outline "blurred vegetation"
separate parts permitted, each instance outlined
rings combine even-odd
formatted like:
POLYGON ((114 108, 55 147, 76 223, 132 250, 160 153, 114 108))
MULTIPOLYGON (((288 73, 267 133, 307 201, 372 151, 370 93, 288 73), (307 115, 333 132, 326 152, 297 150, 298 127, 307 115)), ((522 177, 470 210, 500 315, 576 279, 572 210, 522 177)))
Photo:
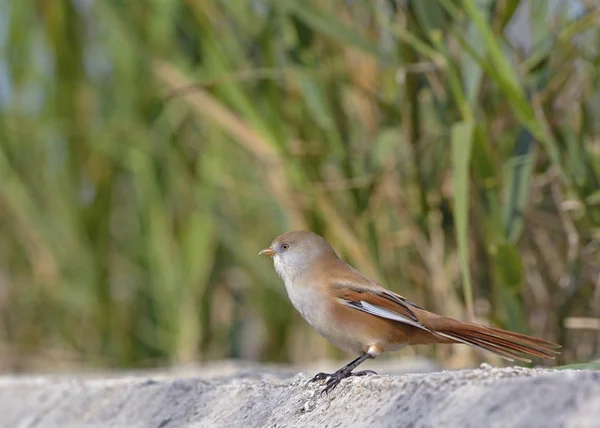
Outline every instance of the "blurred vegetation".
MULTIPOLYGON (((136 1, 101 0, 1 1, 0 11, 0 370, 72 367, 123 367, 177 364, 222 358, 301 362, 343 355, 316 334, 292 308, 269 261, 256 256, 274 237, 290 229, 307 228, 325 236, 346 260, 383 284, 436 312, 463 319, 474 319, 563 343, 562 364, 586 362, 599 356, 600 278, 600 8, 595 1, 481 0, 344 1, 340 0, 228 0, 136 1)), ((425 354, 455 367, 489 358, 461 346, 411 348, 394 356, 425 354)))

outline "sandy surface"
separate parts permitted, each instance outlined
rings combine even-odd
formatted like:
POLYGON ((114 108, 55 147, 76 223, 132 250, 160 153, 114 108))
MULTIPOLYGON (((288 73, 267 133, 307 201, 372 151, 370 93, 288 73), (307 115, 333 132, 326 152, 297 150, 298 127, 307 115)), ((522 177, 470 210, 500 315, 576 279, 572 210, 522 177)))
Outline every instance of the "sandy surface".
MULTIPOLYGON (((216 368, 190 368, 181 371, 143 374, 11 376, 0 377, 0 426, 7 427, 270 427, 600 427, 600 372, 586 371, 552 371, 540 369, 508 368, 498 369, 487 366, 473 370, 432 372, 372 376, 345 380, 328 396, 320 396, 322 385, 306 383, 312 373, 298 373, 291 369, 229 363, 216 368)), ((412 371, 410 366, 397 366, 395 372, 412 371)), ((426 371, 434 367, 421 366, 426 371)))

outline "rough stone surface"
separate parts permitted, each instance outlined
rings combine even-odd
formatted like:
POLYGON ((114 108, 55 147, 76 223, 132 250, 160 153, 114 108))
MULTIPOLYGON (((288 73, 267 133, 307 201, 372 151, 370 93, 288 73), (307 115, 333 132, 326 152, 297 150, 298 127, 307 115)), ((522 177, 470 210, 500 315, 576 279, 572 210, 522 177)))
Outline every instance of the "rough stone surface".
POLYGON ((600 372, 514 368, 492 368, 486 365, 474 370, 450 371, 371 376, 344 380, 329 396, 320 396, 322 385, 306 383, 312 373, 294 373, 290 370, 232 365, 220 370, 191 370, 167 373, 18 376, 0 376, 0 427, 146 427, 161 428, 184 427, 493 427, 600 427, 600 372))

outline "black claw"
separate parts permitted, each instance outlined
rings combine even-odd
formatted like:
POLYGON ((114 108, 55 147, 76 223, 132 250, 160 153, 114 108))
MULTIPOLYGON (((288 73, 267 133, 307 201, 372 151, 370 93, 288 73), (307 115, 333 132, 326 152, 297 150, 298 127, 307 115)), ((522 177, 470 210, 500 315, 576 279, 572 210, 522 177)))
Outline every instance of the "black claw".
POLYGON ((326 383, 326 387, 321 391, 321 397, 323 394, 327 394, 335 389, 339 384, 342 380, 353 375, 353 373, 347 371, 342 369, 330 375, 326 383))
POLYGON ((321 397, 323 394, 327 394, 332 391, 338 386, 342 379, 349 376, 334 376, 336 377, 331 377, 327 382, 327 384, 325 388, 321 391, 321 397))
POLYGON ((314 382, 323 380, 327 379, 326 386, 322 391, 320 395, 327 394, 336 388, 343 379, 354 376, 361 377, 359 376, 376 375, 378 374, 375 371, 371 370, 360 371, 355 373, 344 370, 341 370, 332 374, 326 373, 319 373, 312 378, 309 382, 314 382))
POLYGON ((332 376, 332 374, 321 372, 317 374, 307 382, 310 383, 315 382, 327 379, 327 378, 332 376))

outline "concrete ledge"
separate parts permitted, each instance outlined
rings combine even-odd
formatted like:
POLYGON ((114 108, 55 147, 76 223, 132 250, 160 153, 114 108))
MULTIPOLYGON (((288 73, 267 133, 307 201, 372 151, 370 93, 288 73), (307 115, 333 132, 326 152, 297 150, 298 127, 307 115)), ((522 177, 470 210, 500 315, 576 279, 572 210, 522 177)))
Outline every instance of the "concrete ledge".
POLYGON ((553 371, 538 369, 511 368, 497 369, 485 366, 476 370, 449 371, 419 374, 385 375, 344 380, 329 396, 320 396, 321 384, 307 384, 308 374, 290 374, 286 371, 246 371, 246 375, 209 376, 165 374, 154 376, 10 376, 0 378, 0 426, 7 427, 257 427, 343 427, 347 426, 406 427, 551 427, 555 426, 584 427, 600 426, 600 371, 553 371))

